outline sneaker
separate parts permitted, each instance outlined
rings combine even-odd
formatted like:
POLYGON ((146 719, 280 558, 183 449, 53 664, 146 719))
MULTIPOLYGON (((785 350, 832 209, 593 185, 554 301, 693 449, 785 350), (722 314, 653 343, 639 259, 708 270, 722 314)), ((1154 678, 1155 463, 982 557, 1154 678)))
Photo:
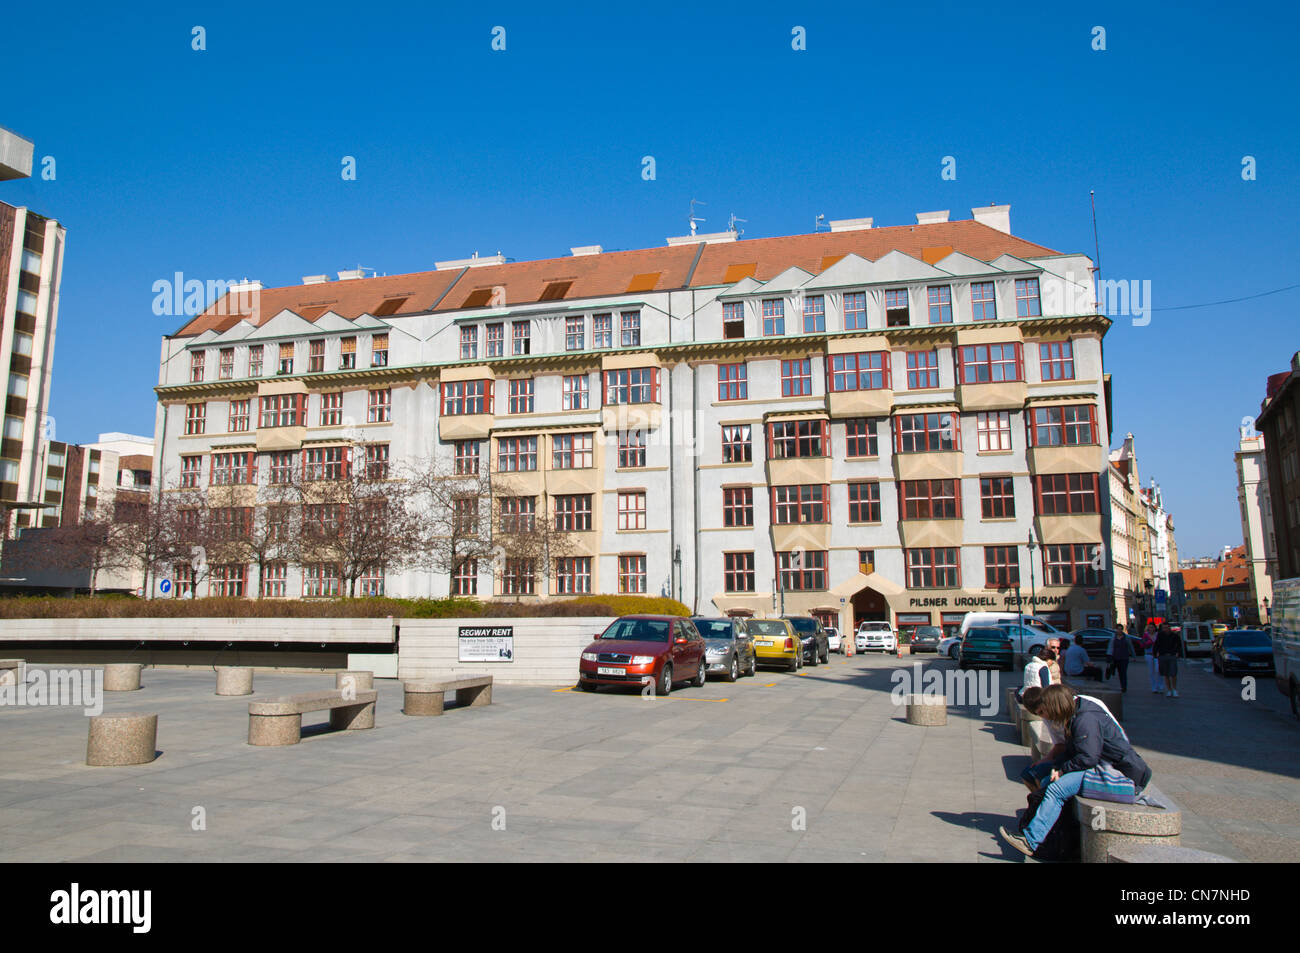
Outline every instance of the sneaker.
POLYGON ((1175 694, 1170 690, 1166 690, 1165 694, 1167 698, 1168 697, 1171 697, 1175 694))
POLYGON ((1179 697, 1178 694, 1177 690, 1172 691, 1172 697, 1176 697, 1175 698, 1179 697))
POLYGON ((1009 833, 1004 827, 999 827, 999 833, 1003 840, 1026 856, 1032 857, 1033 853, 1033 849, 1022 835, 1009 833))
POLYGON ((1153 689, 1152 688, 1152 693, 1159 694, 1160 694, 1162 690, 1157 688, 1153 689))

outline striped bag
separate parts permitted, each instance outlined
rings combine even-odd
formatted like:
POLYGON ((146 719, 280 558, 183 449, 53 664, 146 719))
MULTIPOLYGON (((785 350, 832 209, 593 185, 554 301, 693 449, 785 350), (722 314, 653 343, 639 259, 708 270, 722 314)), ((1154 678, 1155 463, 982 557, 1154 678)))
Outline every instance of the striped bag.
POLYGON ((1120 803, 1134 803, 1136 799, 1135 783, 1112 765, 1102 762, 1086 772, 1079 792, 1081 797, 1120 803))

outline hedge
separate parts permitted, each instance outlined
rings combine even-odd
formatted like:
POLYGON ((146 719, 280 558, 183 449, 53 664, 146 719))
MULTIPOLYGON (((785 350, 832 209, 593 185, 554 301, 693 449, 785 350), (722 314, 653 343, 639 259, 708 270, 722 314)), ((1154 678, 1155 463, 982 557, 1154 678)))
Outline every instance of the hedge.
POLYGON ((57 618, 288 618, 405 618, 614 616, 640 613, 689 616, 689 609, 680 602, 668 598, 627 595, 596 595, 530 602, 496 601, 486 602, 471 598, 405 599, 382 597, 294 600, 264 600, 218 597, 191 599, 138 599, 130 596, 30 597, 0 598, 0 619, 57 618))

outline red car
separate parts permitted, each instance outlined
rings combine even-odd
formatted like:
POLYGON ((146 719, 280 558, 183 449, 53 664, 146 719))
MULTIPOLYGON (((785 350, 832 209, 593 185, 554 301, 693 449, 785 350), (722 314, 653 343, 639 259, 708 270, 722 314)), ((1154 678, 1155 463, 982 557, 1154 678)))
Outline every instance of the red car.
POLYGON ((656 694, 669 695, 673 683, 688 680, 697 687, 705 685, 707 668, 704 640, 690 620, 672 616, 647 616, 621 616, 581 653, 578 687, 585 691, 594 691, 601 685, 653 685, 656 694))

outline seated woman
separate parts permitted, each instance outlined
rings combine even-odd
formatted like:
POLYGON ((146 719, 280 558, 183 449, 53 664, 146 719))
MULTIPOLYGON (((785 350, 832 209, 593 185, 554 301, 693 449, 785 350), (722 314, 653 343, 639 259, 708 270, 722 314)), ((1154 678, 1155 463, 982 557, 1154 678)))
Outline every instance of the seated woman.
POLYGON ((1151 770, 1132 747, 1118 722, 1101 706, 1092 700, 1076 696, 1072 689, 1064 685, 1053 685, 1043 690, 1038 707, 1043 719, 1063 730, 1065 749, 1053 762, 1044 795, 1037 811, 1022 835, 1009 833, 1003 826, 999 833, 1006 842, 1028 856, 1032 855, 1055 824, 1067 802, 1080 792, 1087 771, 1103 762, 1112 765, 1132 781, 1137 793, 1143 791, 1150 782, 1151 770))
MULTIPOLYGON (((1042 722, 1034 723, 1045 728, 1052 742, 1052 747, 1045 757, 1032 763, 1021 773, 1020 778, 1030 791, 1036 791, 1046 782, 1054 767, 1054 761, 1065 752, 1065 739, 1063 731, 1045 718, 1042 722)), ((1020 700, 1025 709, 1041 718, 1042 714, 1041 710, 1043 686, 1030 686, 1021 693, 1020 700)))

